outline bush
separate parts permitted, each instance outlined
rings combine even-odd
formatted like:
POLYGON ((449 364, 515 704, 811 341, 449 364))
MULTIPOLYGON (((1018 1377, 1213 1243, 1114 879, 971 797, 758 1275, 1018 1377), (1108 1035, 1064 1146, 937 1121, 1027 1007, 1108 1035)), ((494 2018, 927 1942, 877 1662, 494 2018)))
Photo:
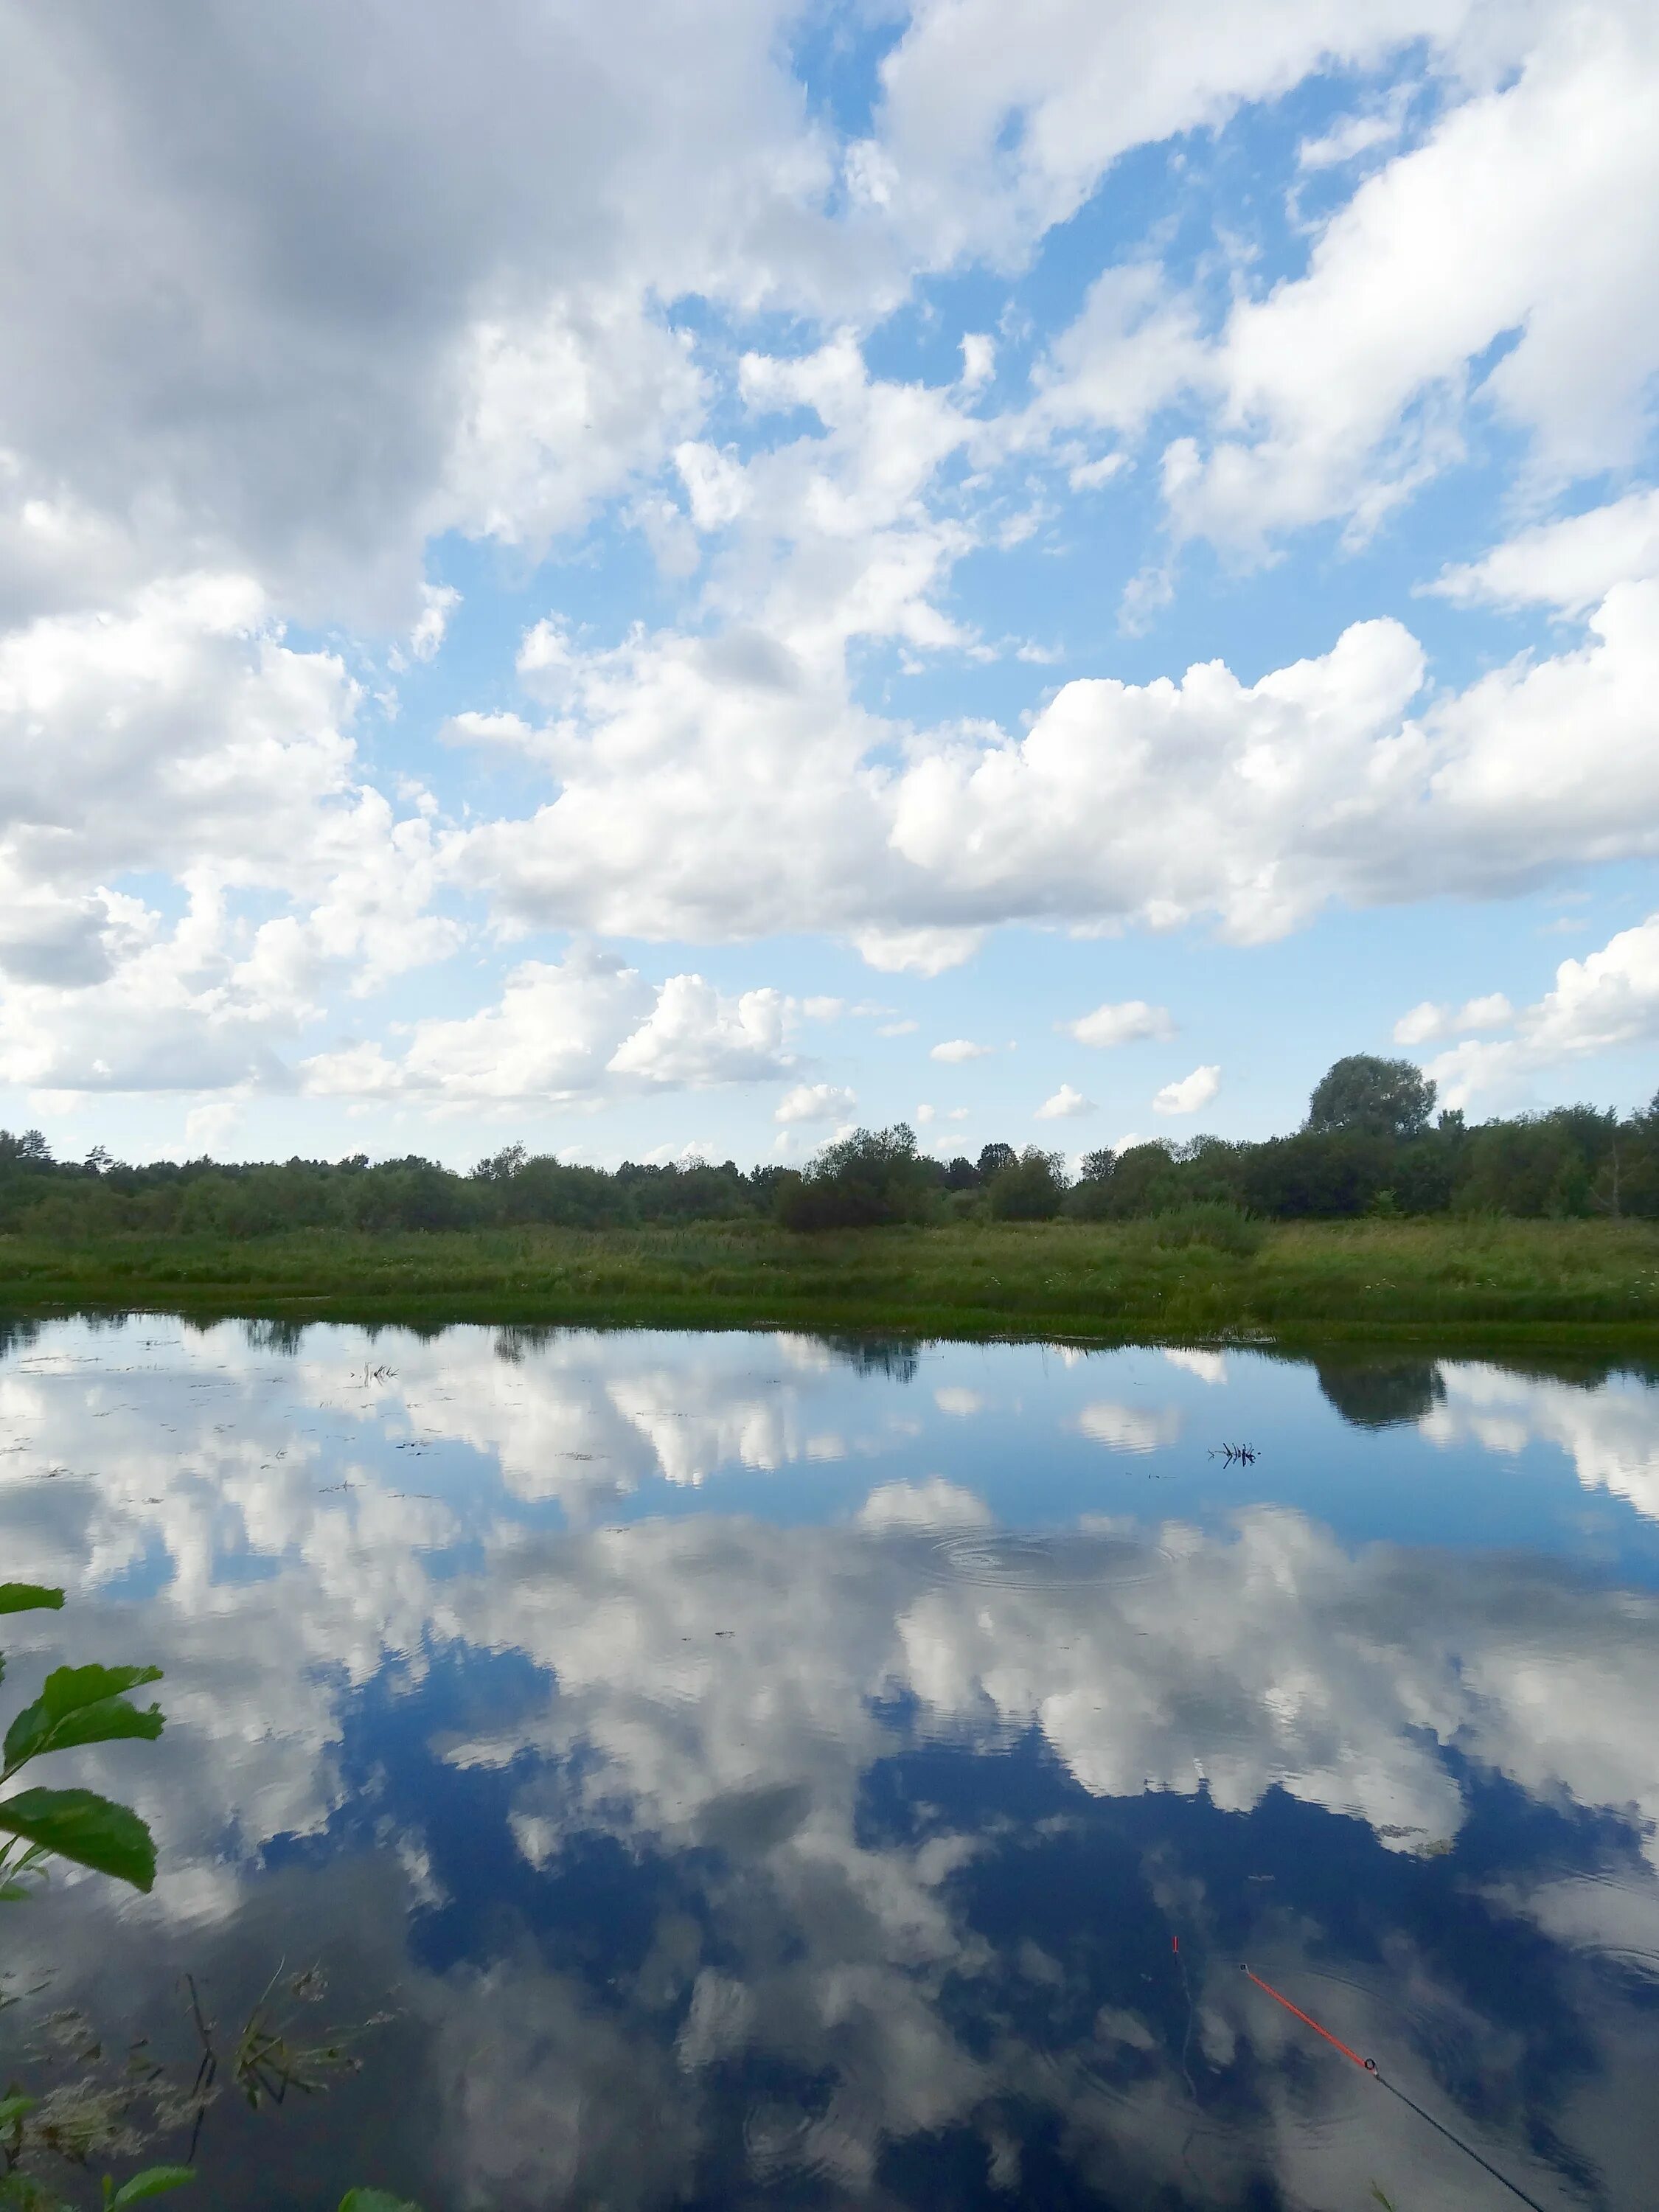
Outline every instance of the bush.
POLYGON ((1078 1182, 1066 1194, 1062 1209, 1066 1218, 1085 1222, 1097 1222, 1115 1218, 1117 1212, 1111 1181, 1106 1178, 1089 1178, 1078 1182))
POLYGON ((1203 1245, 1238 1258, 1253 1257, 1260 1249, 1266 1236, 1266 1224, 1226 1201, 1199 1201, 1159 1212, 1151 1223, 1152 1240, 1159 1246, 1176 1249, 1203 1245))
POLYGON ((1053 1218, 1059 1212, 1066 1189, 1062 1155, 1030 1147, 1016 1160, 1001 1167, 991 1179, 987 1194, 992 1218, 1003 1220, 1031 1220, 1053 1218))
POLYGON ((917 1155, 914 1133, 902 1123, 882 1132, 860 1129, 823 1149, 803 1174, 781 1177, 774 1193, 777 1218, 785 1228, 805 1231, 890 1224, 924 1219, 931 1210, 935 1170, 917 1155))

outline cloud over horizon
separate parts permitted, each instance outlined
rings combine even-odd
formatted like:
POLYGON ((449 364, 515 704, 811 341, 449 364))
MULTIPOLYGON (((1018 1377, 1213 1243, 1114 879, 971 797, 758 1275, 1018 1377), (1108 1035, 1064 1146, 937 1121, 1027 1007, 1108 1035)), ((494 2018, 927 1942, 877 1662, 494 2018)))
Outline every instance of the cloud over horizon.
POLYGON ((933 1052, 991 1036, 974 1104, 1010 1128, 1077 1088, 1073 1047, 1107 1052, 1117 1114, 1224 1064, 1239 1133, 1285 1125, 1336 1053, 1401 1043, 1468 1100, 1541 1100, 1569 1065, 1628 1096, 1644 1015, 1642 884, 1659 847, 1658 252, 1642 215, 1658 189, 1659 28, 1632 0, 1539 13, 1519 0, 1285 0, 1249 24, 1201 0, 1145 21, 1050 0, 1012 54, 988 0, 915 0, 885 27, 845 21, 868 92, 833 87, 779 0, 492 14, 463 40, 422 0, 396 27, 297 0, 280 37, 218 0, 185 30, 0 0, 9 55, 0 162, 21 216, 0 253, 12 313, 0 376, 0 1116, 170 1144, 194 1113, 241 1142, 406 1145, 410 1124, 464 1149, 491 1115, 614 1116, 617 1147, 672 1142, 677 1094, 708 1091, 732 1149, 761 1154, 802 1087, 896 1119, 933 1052), (1553 986, 1529 925, 1490 975, 1468 913, 1582 890, 1591 948, 1553 986), (872 970, 902 1000, 807 1066, 788 1030, 791 1003, 865 997, 872 970), (1388 977, 1386 1015, 1342 988, 1356 930, 1388 977), (1269 1003, 1292 1034, 1268 1071, 1245 1048, 1269 1003), (1296 939, 1318 985, 1285 1004, 1278 948, 1296 939))

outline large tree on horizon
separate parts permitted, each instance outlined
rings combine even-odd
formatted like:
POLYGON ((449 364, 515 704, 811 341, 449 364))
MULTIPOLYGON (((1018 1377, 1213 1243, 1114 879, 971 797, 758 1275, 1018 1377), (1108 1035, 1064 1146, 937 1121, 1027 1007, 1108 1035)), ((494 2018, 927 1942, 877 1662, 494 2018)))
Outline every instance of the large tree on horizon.
POLYGON ((1362 1054, 1346 1056, 1334 1063, 1312 1091, 1305 1128, 1320 1134, 1346 1130, 1405 1139, 1419 1134, 1426 1128, 1437 1088, 1413 1061, 1362 1054))

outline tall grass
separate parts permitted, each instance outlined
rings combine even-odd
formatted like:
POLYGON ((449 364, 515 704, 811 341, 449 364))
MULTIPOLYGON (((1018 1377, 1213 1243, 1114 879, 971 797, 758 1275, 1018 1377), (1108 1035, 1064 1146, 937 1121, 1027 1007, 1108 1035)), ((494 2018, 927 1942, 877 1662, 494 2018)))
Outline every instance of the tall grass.
POLYGON ((391 1320, 799 1327, 952 1335, 1038 1334, 1079 1339, 1259 1332, 1372 1335, 1402 1330, 1599 1331, 1659 1351, 1659 1226, 1627 1222, 1392 1221, 1265 1225, 1224 1207, 1190 1207, 1146 1223, 969 1223, 797 1235, 757 1222, 596 1231, 532 1229, 380 1236, 321 1230, 246 1239, 113 1238, 78 1247, 0 1237, 0 1316, 71 1307, 391 1320))

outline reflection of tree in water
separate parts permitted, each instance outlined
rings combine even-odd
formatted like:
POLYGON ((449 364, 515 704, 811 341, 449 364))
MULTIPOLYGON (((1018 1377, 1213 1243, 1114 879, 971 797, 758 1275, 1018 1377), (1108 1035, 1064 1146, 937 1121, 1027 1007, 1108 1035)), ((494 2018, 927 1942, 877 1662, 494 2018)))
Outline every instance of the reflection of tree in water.
POLYGON ((908 1384, 915 1378, 920 1362, 920 1343, 915 1339, 825 1335, 817 1339, 834 1358, 848 1364, 861 1376, 881 1376, 908 1384))
POLYGON ((526 1354, 545 1349, 568 1332, 560 1326, 542 1324, 508 1324, 499 1327, 495 1332, 493 1347, 495 1356, 507 1364, 516 1365, 521 1364, 526 1354))
POLYGON ((1349 1362, 1317 1361, 1315 1365, 1322 1392, 1346 1423, 1364 1429, 1381 1429, 1420 1421, 1446 1398, 1445 1384, 1437 1361, 1398 1358, 1349 1362))
POLYGON ((0 1318, 0 1360, 16 1353, 29 1351, 37 1342, 44 1325, 40 1321, 0 1318))
POLYGON ((244 1339, 250 1351, 287 1358, 297 1357, 301 1351, 310 1323, 290 1318, 250 1318, 243 1322, 244 1339))

